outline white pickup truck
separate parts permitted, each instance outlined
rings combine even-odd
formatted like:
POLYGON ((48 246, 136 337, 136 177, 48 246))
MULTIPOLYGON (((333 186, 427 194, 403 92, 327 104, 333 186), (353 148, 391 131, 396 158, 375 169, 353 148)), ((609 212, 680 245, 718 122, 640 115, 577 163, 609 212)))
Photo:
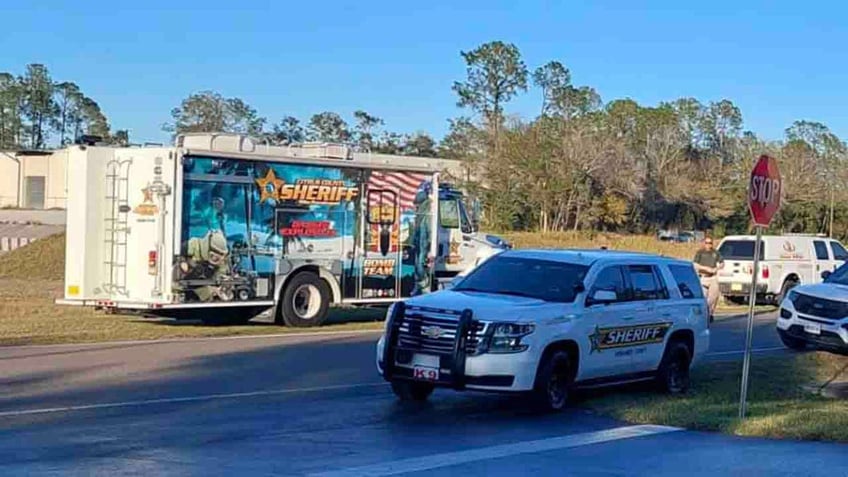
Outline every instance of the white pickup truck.
MULTIPOLYGON (((821 283, 821 272, 835 270, 848 259, 848 252, 840 242, 822 235, 781 235, 779 236, 763 236, 760 257, 761 262, 757 288, 757 299, 758 303, 779 304, 791 289, 797 285, 821 283)), ((721 240, 718 250, 724 261, 724 266, 717 275, 721 294, 729 301, 740 304, 745 302, 750 295, 753 267, 755 236, 728 236, 721 240)))

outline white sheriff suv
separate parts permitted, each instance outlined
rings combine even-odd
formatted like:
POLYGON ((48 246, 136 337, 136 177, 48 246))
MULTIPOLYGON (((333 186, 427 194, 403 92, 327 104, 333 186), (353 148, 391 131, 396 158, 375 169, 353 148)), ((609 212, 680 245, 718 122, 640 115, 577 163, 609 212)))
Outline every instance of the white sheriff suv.
POLYGON ((665 392, 680 393, 688 389, 690 368, 708 350, 710 333, 707 307, 702 288, 691 262, 644 254, 593 250, 515 250, 494 255, 447 289, 393 304, 388 310, 385 330, 376 347, 376 366, 400 400, 425 401, 436 387, 499 392, 527 392, 544 410, 560 410, 566 405, 571 389, 653 379, 665 392))
POLYGON ((779 335, 784 344, 791 349, 802 350, 808 346, 835 354, 848 355, 848 263, 833 272, 826 270, 822 273, 823 283, 798 286, 791 290, 781 304, 776 326, 779 335))

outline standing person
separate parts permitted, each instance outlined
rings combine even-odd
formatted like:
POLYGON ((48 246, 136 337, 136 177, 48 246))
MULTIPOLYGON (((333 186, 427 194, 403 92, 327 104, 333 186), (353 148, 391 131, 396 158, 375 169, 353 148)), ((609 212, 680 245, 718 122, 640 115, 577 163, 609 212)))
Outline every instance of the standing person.
POLYGON ((698 273, 703 287, 704 287, 707 297, 711 322, 713 318, 718 302, 720 292, 717 275, 719 269, 723 268, 723 260, 719 252, 715 250, 712 238, 706 237, 701 248, 696 254, 693 261, 695 269, 698 273))

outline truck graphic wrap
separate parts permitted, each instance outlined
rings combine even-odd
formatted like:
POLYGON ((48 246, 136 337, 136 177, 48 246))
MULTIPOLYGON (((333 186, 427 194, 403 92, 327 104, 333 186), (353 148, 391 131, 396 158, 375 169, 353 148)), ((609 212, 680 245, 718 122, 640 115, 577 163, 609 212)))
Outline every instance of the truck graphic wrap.
POLYGON ((180 241, 173 265, 173 291, 180 302, 192 302, 274 300, 278 282, 303 265, 321 267, 338 281, 342 299, 400 298, 427 289, 430 274, 427 252, 429 248, 429 198, 420 194, 428 188, 430 176, 426 174, 286 163, 187 156, 183 158, 182 212, 179 219, 181 227, 180 241))

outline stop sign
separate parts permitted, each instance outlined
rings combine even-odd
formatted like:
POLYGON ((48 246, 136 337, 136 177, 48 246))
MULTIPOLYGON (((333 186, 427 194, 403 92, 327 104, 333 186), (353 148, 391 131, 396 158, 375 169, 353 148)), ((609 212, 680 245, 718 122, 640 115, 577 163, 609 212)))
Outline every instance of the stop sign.
POLYGON ((779 209, 781 204, 782 183, 780 173, 775 159, 766 155, 760 156, 751 173, 749 188, 748 203, 753 221, 756 226, 767 227, 779 209))

